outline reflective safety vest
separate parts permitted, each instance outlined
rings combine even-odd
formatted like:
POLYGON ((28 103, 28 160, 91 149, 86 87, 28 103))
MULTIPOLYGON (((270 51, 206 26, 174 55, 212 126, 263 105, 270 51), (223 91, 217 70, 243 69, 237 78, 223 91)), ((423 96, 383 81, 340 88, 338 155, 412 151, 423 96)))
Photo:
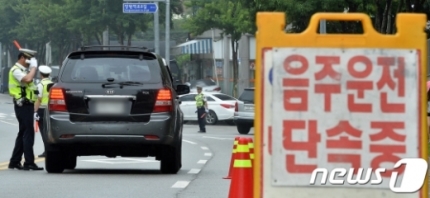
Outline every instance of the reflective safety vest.
POLYGON ((198 107, 202 107, 204 104, 204 96, 201 92, 200 94, 197 94, 195 98, 197 108, 198 107))
POLYGON ((45 78, 43 79, 42 79, 40 83, 41 83, 43 87, 42 94, 42 98, 40 106, 40 108, 46 108, 48 104, 49 98, 49 91, 47 89, 47 85, 53 83, 49 78, 45 78))
MULTIPOLYGON (((13 72, 17 69, 21 70, 22 72, 26 72, 16 65, 15 65, 10 69, 9 73, 8 77, 9 77, 8 81, 9 95, 15 99, 19 99, 23 97, 21 87, 22 87, 21 82, 20 82, 13 76, 13 72)), ((24 87, 23 85, 25 92, 25 98, 34 103, 36 101, 37 97, 34 93, 34 92, 36 89, 36 88, 33 82, 29 82, 31 83, 25 83, 24 87)))

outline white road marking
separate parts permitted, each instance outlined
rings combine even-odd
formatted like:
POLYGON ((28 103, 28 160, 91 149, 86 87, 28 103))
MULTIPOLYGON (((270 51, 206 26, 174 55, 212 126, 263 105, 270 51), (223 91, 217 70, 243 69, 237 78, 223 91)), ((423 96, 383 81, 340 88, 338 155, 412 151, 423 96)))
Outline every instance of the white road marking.
POLYGON ((200 169, 192 169, 187 173, 190 174, 198 174, 200 171, 200 169))
POLYGON ((212 156, 212 153, 205 153, 204 156, 212 156))
POLYGON ((190 182, 188 181, 177 181, 174 185, 173 184, 171 188, 186 188, 190 182))
POLYGON ((200 160, 196 163, 200 164, 204 164, 208 161, 206 160, 200 160))
POLYGON ((207 136, 203 136, 203 138, 219 139, 220 140, 234 140, 234 138, 225 138, 215 137, 207 136))
POLYGON ((194 145, 198 143, 196 143, 188 140, 184 140, 184 139, 181 141, 186 142, 190 144, 194 144, 194 145))
POLYGON ((1 120, 0 121, 1 122, 11 125, 16 126, 18 126, 18 124, 13 123, 1 120))
POLYGON ((208 147, 206 147, 202 146, 201 149, 205 150, 209 150, 208 147))

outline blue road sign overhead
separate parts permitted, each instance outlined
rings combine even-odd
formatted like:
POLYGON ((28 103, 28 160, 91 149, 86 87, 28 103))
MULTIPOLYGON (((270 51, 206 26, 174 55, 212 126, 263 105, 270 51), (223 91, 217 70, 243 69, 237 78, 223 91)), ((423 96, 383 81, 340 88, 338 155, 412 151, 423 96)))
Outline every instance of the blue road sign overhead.
POLYGON ((157 4, 153 3, 123 3, 123 13, 155 13, 158 11, 158 7, 157 4))

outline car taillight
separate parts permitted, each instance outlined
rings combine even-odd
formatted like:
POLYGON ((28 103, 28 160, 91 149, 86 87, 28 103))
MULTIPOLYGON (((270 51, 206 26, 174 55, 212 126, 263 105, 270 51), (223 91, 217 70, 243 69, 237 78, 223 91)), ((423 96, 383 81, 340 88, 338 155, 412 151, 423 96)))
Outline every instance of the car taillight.
POLYGON ((235 105, 235 112, 238 112, 238 102, 236 102, 235 105))
POLYGON ((219 87, 215 88, 214 87, 213 91, 220 91, 222 89, 219 87))
POLYGON ((67 107, 65 101, 64 92, 62 88, 57 88, 53 87, 55 88, 51 88, 49 96, 49 110, 52 111, 61 111, 65 112, 67 111, 67 107))
POLYGON ((159 91, 156 100, 153 112, 155 113, 162 112, 170 112, 172 109, 172 97, 171 90, 169 89, 162 89, 160 90, 159 91))
POLYGON ((221 106, 228 109, 231 108, 235 108, 235 105, 227 104, 220 104, 221 106))

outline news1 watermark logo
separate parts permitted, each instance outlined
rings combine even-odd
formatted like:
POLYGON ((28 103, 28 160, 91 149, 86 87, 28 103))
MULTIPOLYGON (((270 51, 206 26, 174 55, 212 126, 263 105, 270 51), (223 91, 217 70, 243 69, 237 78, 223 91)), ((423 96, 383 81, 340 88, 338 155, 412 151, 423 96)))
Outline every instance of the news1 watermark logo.
MULTIPOLYGON (((325 185, 328 182, 334 185, 343 185, 345 181, 349 184, 354 185, 360 184, 361 185, 367 184, 370 182, 371 185, 380 185, 383 180, 381 174, 387 170, 384 168, 379 168, 375 170, 368 168, 364 176, 364 168, 359 168, 356 172, 358 173, 354 179, 354 173, 355 169, 351 167, 348 171, 344 168, 336 168, 329 172, 326 168, 316 168, 312 173, 310 181, 310 185, 315 185, 318 173, 322 173, 321 185, 325 185), (375 175, 376 179, 371 179, 373 174, 375 175)), ((401 167, 403 165, 405 165, 402 181, 401 181, 399 186, 395 186, 398 179, 398 172, 393 171, 390 178, 389 185, 391 191, 398 193, 412 193, 416 192, 421 189, 425 181, 427 173, 428 167, 427 161, 421 158, 406 158, 402 159, 395 163, 394 170, 401 167)))

